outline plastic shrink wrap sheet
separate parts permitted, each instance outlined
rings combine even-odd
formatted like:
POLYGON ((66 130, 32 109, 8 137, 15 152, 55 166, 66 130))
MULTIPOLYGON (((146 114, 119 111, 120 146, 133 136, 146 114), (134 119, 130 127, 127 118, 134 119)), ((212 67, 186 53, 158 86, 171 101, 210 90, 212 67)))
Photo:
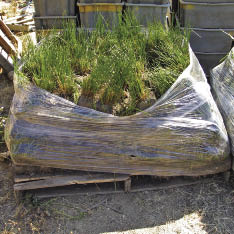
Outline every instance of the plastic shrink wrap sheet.
POLYGON ((223 117, 224 121, 228 134, 230 138, 232 155, 234 156, 234 47, 230 52, 228 56, 225 60, 225 61, 216 67, 211 71, 211 84, 214 97, 215 100, 223 117))
POLYGON ((210 87, 207 82, 204 73, 191 49, 190 52, 190 64, 166 93, 152 106, 146 110, 131 116, 123 117, 118 117, 79 106, 33 85, 20 85, 20 76, 14 76, 15 94, 10 111, 5 137, 13 162, 17 165, 26 165, 51 167, 69 169, 132 174, 137 175, 178 176, 182 175, 193 176, 211 174, 225 171, 231 168, 230 148, 227 135, 221 115, 218 110, 210 91, 210 87))

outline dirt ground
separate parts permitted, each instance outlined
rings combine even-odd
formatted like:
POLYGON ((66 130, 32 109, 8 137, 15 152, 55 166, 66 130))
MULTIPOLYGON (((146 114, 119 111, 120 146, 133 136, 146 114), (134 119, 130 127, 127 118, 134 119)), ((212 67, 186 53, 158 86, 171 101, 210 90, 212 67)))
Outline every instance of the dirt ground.
MULTIPOLYGON (((0 162, 0 233, 4 234, 25 233, 39 233, 43 234, 54 233, 58 234, 67 233, 87 234, 106 233, 146 234, 151 233, 234 233, 234 175, 232 175, 229 183, 225 182, 221 175, 215 175, 209 183, 204 183, 172 189, 166 189, 158 191, 104 195, 99 195, 63 197, 48 199, 38 200, 27 195, 17 204, 13 194, 13 182, 11 170, 11 161, 0 162)), ((11 82, 1 75, 0 78, 0 88, 1 92, 0 105, 4 107, 4 111, 1 115, 7 115, 13 94, 13 87, 11 82)), ((0 146, 2 152, 6 149, 4 145, 0 146)))
POLYGON ((224 182, 223 176, 214 176, 211 182, 195 185, 158 191, 104 195, 62 197, 49 199, 37 200, 26 195, 24 199, 18 204, 15 201, 12 190, 12 177, 9 163, 2 163, 0 166, 0 233, 4 234, 23 233, 54 233, 58 234, 67 233, 87 234, 106 233, 146 234, 159 233, 233 233, 234 227, 234 195, 233 193, 234 175, 229 183, 224 182))

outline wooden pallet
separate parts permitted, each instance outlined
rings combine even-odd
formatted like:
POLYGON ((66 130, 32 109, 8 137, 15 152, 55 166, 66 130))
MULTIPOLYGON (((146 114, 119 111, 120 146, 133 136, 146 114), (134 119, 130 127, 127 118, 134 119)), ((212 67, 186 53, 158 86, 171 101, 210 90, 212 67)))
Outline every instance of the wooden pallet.
POLYGON ((157 190, 173 188, 183 186, 192 185, 200 183, 206 183, 211 181, 213 177, 197 178, 192 177, 161 178, 157 178, 150 176, 132 176, 123 174, 101 173, 55 169, 51 168, 43 169, 39 167, 20 167, 18 166, 14 168, 14 190, 16 198, 19 200, 26 191, 39 198, 45 198, 62 196, 81 195, 101 194, 124 193, 122 192, 130 193, 135 192, 157 190))
MULTIPOLYGON (((121 182, 124 188, 122 191, 129 192, 131 187, 131 179, 129 175, 120 174, 88 172, 80 171, 62 170, 50 168, 43 169, 39 167, 20 167, 18 166, 14 168, 14 191, 17 198, 19 198, 22 196, 22 192, 29 191, 33 193, 38 192, 45 191, 51 188, 55 191, 57 190, 54 188, 59 188, 70 187, 76 185, 92 185, 104 184, 111 183, 113 184, 121 182)), ((86 191, 82 189, 82 192, 86 191)))
POLYGON ((18 40, 7 26, 1 19, 0 21, 0 66, 8 73, 14 70, 13 61, 12 56, 19 58, 19 54, 21 53, 22 49, 22 43, 18 40))

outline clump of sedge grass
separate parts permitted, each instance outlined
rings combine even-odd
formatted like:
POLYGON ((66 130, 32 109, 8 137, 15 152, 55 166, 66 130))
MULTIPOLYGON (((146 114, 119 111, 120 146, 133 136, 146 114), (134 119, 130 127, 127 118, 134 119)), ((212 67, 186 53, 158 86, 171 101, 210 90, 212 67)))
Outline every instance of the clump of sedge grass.
POLYGON ((149 26, 149 31, 147 47, 147 58, 149 75, 149 79, 152 83, 152 87, 154 91, 157 98, 161 97, 170 87, 175 81, 178 77, 189 64, 189 59, 188 44, 190 35, 189 31, 186 31, 182 34, 179 27, 172 27, 168 30, 164 30, 163 27, 160 27, 156 24, 149 26))
POLYGON ((80 95, 87 97, 94 102, 100 102, 103 104, 113 106, 123 102, 128 92, 129 101, 123 105, 117 115, 129 115, 137 112, 139 103, 147 99, 150 90, 154 91, 157 98, 164 94, 189 63, 188 44, 188 37, 182 35, 178 28, 170 28, 167 30, 159 23, 155 23, 149 26, 147 31, 142 31, 139 24, 133 16, 127 15, 124 22, 120 18, 118 24, 114 25, 111 31, 107 31, 100 17, 97 23, 96 29, 91 33, 82 28, 77 32, 75 25, 69 24, 65 26, 63 31, 53 31, 43 39, 39 46, 30 46, 23 58, 24 64, 22 71, 31 81, 40 87, 77 103, 78 99, 80 95), (85 77, 85 79, 76 79, 80 77, 85 77))

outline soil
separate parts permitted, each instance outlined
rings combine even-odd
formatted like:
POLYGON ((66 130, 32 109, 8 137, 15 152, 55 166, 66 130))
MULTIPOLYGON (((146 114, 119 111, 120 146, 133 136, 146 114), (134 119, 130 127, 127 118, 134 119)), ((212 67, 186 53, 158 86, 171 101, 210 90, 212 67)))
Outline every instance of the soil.
MULTIPOLYGON (((99 99, 95 100, 91 98, 82 95, 79 97, 77 105, 90 108, 102 112, 111 114, 117 116, 124 116, 127 108, 128 105, 129 107, 130 101, 130 95, 128 92, 124 92, 126 93, 124 100, 114 105, 112 104, 103 104, 99 99)), ((144 110, 155 104, 156 100, 156 97, 153 91, 150 91, 148 95, 145 100, 140 101, 136 106, 136 108, 135 112, 139 112, 144 110)))
POLYGON ((12 182, 11 167, 10 163, 2 163, 0 166, 0 233, 4 234, 21 233, 54 233, 58 234, 67 233, 87 234, 106 233, 124 233, 128 234, 153 233, 233 233, 234 227, 234 202, 233 193, 234 175, 232 175, 230 182, 226 183, 221 175, 214 176, 211 182, 178 188, 147 192, 129 193, 106 195, 77 196, 69 197, 61 197, 50 199, 37 200, 26 195, 24 199, 17 204, 14 198, 12 190, 13 183, 12 182))

